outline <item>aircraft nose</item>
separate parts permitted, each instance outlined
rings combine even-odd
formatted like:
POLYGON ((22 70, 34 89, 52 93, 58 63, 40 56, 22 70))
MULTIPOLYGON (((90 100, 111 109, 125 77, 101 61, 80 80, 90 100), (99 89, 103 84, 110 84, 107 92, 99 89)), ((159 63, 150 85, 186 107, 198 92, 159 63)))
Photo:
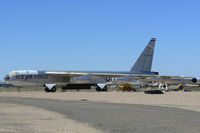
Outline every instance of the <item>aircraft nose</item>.
POLYGON ((4 78, 5 81, 8 81, 10 79, 9 75, 6 75, 4 78))

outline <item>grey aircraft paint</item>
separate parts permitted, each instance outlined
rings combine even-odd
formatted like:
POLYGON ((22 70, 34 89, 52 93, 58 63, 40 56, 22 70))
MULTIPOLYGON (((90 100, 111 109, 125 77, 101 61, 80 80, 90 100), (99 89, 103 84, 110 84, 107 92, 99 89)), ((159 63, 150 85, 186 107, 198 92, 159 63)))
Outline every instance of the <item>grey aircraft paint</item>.
POLYGON ((145 74, 150 75, 159 74, 156 72, 151 72, 151 68, 155 44, 155 38, 152 38, 145 49, 131 69, 131 71, 124 72, 104 71, 40 71, 30 70, 14 71, 10 72, 5 78, 5 82, 6 81, 17 86, 40 86, 46 84, 54 84, 62 86, 71 83, 87 83, 92 83, 92 84, 100 82, 101 83, 105 82, 109 82, 113 77, 118 77, 125 76, 129 74, 139 74, 137 75, 145 74))
POLYGON ((153 58, 155 45, 156 39, 154 38, 152 38, 149 43, 144 50, 137 60, 133 67, 131 68, 130 72, 150 72, 152 67, 153 58))
MULTIPOLYGON (((103 71, 43 71, 29 70, 13 71, 11 72, 4 78, 7 82, 16 86, 44 86, 46 87, 46 91, 50 91, 52 90, 56 91, 56 87, 60 86, 61 88, 65 87, 70 84, 77 84, 80 86, 84 84, 89 84, 97 86, 103 90, 107 87, 105 86, 109 84, 117 83, 116 81, 128 82, 132 82, 134 80, 140 80, 145 79, 149 77, 153 77, 159 73, 157 72, 153 72, 151 71, 154 52, 156 38, 152 38, 129 72, 125 72, 103 71)), ((163 78, 166 79, 172 78, 168 76, 160 76, 162 80, 163 78)), ((197 81, 190 77, 186 77, 190 81, 197 81)), ((184 77, 177 77, 177 76, 174 78, 186 78, 184 77)))

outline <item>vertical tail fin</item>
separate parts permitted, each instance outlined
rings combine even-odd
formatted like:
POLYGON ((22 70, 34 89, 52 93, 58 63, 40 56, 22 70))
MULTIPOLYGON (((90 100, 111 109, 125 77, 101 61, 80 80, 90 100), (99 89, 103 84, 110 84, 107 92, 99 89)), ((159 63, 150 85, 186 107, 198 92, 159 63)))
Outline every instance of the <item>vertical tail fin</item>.
POLYGON ((156 39, 157 38, 152 38, 142 53, 139 57, 136 62, 131 69, 130 72, 151 72, 153 58, 155 45, 156 39))

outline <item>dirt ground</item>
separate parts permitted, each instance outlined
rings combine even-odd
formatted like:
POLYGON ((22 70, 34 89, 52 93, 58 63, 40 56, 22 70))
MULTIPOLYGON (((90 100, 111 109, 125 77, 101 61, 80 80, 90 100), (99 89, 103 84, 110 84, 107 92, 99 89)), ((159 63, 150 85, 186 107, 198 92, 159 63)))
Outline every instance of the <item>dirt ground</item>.
POLYGON ((0 92, 0 96, 3 97, 14 97, 35 98, 43 98, 59 100, 76 101, 81 101, 98 102, 116 103, 133 104, 139 104, 150 105, 161 106, 174 107, 196 111, 200 111, 200 92, 167 92, 161 95, 151 95, 145 94, 142 92, 90 92, 61 92, 53 93, 39 92, 34 92, 0 92))
MULTIPOLYGON (((34 98, 39 98, 60 100, 73 101, 87 101, 91 102, 112 103, 135 104, 162 106, 173 107, 190 110, 196 111, 200 111, 200 92, 167 92, 161 95, 149 95, 142 92, 82 92, 63 92, 51 93, 32 91, 34 92, 0 92, 0 97, 11 97, 34 98)), ((70 133, 99 133, 103 132, 90 127, 86 124, 82 124, 76 121, 68 119, 64 116, 60 114, 42 109, 33 107, 14 104, 10 104, 0 103, 0 132, 5 133, 38 133, 36 132, 45 133, 61 133, 65 132, 70 133)))
POLYGON ((60 114, 42 109, 37 108, 29 106, 26 106, 14 104, 0 103, 0 133, 95 133, 100 133, 102 132, 92 128, 87 125, 82 124, 72 120, 66 119, 66 117, 60 114))

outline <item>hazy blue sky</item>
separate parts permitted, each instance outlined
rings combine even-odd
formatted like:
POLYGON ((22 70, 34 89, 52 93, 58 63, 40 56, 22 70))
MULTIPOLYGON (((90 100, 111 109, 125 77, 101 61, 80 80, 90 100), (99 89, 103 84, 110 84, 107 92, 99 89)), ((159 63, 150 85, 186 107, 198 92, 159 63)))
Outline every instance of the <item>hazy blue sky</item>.
POLYGON ((1 59, 0 70, 0 80, 11 70, 31 69, 44 70, 117 70, 121 71, 129 70, 152 36, 157 38, 155 56, 153 64, 153 70, 159 72, 164 75, 175 75, 200 76, 200 64, 199 60, 200 54, 200 1, 198 0, 132 0, 0 0, 0 55, 1 59))

